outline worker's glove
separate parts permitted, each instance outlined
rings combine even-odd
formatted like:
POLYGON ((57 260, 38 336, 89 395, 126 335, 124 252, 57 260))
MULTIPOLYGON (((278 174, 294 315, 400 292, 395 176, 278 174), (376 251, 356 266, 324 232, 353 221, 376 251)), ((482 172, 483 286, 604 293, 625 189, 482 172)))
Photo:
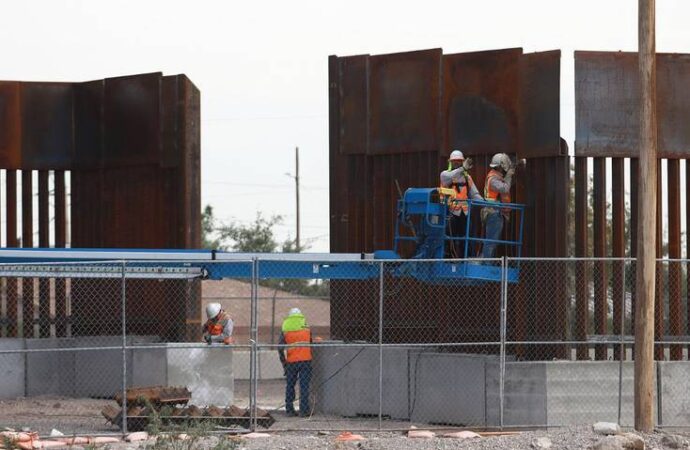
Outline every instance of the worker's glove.
POLYGON ((511 167, 506 173, 506 177, 511 177, 513 176, 515 172, 515 168, 511 167))
POLYGON ((473 161, 471 158, 467 158, 463 163, 463 168, 466 170, 464 171, 469 171, 473 166, 473 161))
POLYGON ((210 335, 204 335, 204 339, 208 345, 211 345, 212 341, 212 339, 210 335))

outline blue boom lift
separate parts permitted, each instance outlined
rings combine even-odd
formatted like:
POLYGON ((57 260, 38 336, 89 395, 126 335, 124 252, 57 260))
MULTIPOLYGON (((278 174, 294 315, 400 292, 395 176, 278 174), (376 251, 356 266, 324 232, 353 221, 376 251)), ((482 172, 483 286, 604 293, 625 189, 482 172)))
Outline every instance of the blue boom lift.
MULTIPOLYGON (((521 256, 524 205, 500 202, 500 208, 514 212, 513 216, 519 216, 518 233, 515 240, 491 240, 471 235, 472 208, 497 207, 495 202, 468 200, 468 217, 465 237, 455 237, 447 235, 448 203, 452 197, 452 192, 444 192, 444 188, 409 188, 398 202, 394 246, 393 250, 380 250, 370 254, 261 254, 222 252, 207 250, 132 250, 108 249, 0 249, 0 277, 103 278, 122 277, 123 264, 116 261, 128 261, 124 265, 125 275, 130 278, 150 278, 154 279, 203 277, 211 279, 234 278, 251 278, 254 273, 261 278, 304 279, 372 279, 380 276, 380 261, 391 260, 397 263, 383 265, 387 274, 396 277, 412 277, 428 283, 476 284, 502 281, 502 267, 495 261, 468 260, 470 250, 491 241, 515 249, 514 256, 521 256), (451 241, 466 240, 464 259, 444 260, 444 248, 451 241), (412 242, 415 247, 413 257, 402 261, 399 252, 403 242, 412 242), (401 225, 411 229, 412 236, 400 234, 401 225)), ((518 282, 519 267, 506 268, 506 280, 510 283, 518 282)))

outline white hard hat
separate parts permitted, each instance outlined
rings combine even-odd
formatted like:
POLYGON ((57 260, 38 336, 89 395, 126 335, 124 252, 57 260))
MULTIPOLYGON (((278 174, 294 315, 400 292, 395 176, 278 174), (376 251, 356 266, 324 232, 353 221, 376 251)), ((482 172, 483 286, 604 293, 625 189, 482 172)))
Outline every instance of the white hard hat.
POLYGON ((219 303, 209 303, 206 307, 206 312, 208 319, 212 319, 214 318, 220 313, 221 309, 221 304, 219 303))
POLYGON ((289 315, 292 315, 301 314, 301 310, 298 308, 293 308, 289 310, 289 315))
POLYGON ((508 155, 504 153, 496 153, 492 158, 490 163, 490 167, 493 168, 501 167, 503 170, 508 171, 512 164, 510 159, 508 155))
POLYGON ((450 155, 449 160, 450 161, 459 160, 463 160, 465 159, 463 153, 459 150, 453 150, 450 155))

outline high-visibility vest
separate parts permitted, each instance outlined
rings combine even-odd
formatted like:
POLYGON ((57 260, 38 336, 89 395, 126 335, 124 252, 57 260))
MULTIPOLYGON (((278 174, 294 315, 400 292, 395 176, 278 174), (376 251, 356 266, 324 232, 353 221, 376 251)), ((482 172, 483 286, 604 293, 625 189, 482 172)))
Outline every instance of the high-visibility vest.
MULTIPOLYGON (((484 191, 484 196, 486 201, 498 202, 507 203, 511 203, 511 198, 510 193, 501 193, 493 188, 491 185, 492 178, 497 178, 503 182, 503 175, 494 169, 491 169, 488 174, 486 179, 484 191)), ((510 213, 510 208, 505 208, 501 210, 504 213, 510 213)))
POLYGON ((454 198, 449 200, 448 205, 450 212, 456 214, 462 210, 466 215, 468 212, 468 204, 467 202, 470 183, 473 183, 472 178, 467 174, 465 175, 466 183, 461 186, 457 185, 453 185, 453 188, 456 193, 454 198))
POLYGON ((225 326, 230 319, 229 315, 225 312, 221 311, 216 317, 207 321, 205 325, 205 330, 209 335, 216 336, 222 335, 225 326))
POLYGON ((298 346, 295 344, 304 343, 311 343, 311 331, 306 325, 306 320, 302 314, 294 314, 289 316, 283 321, 282 328, 283 335, 285 339, 285 343, 288 345, 286 359, 286 363, 292 363, 312 360, 312 355, 311 348, 298 346))

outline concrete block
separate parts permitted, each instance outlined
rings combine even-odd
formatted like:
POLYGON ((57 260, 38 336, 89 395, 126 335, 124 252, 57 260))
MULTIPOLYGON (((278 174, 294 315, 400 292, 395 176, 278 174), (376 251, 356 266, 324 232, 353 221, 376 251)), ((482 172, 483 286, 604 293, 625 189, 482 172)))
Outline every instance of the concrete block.
MULTIPOLYGON (((121 348, 109 349, 85 350, 87 348, 96 346, 103 347, 122 347, 122 338, 118 336, 99 336, 97 337, 80 337, 74 338, 75 377, 76 381, 75 388, 75 395, 81 397, 109 398, 123 390, 123 352, 121 348)), ((131 351, 127 358, 127 379, 132 380, 132 364, 131 351)))
POLYGON ((314 409, 319 412, 351 417, 356 415, 355 405, 350 395, 350 391, 353 385, 349 379, 350 370, 359 371, 363 369, 357 360, 361 354, 357 355, 360 350, 364 351, 362 347, 346 346, 338 347, 319 347, 313 349, 313 376, 311 394, 316 400, 314 404, 314 409))
POLYGON ((690 423, 690 361, 665 361, 663 362, 657 362, 659 368, 658 372, 660 376, 661 392, 661 424, 665 426, 688 426, 690 423))
POLYGON ((25 339, 25 348, 29 350, 48 349, 58 349, 62 351, 50 351, 26 354, 26 395, 30 397, 44 395, 75 396, 76 377, 75 368, 75 352, 63 350, 74 348, 74 340, 69 338, 45 338, 43 339, 25 339))
MULTIPOLYGON (((544 425, 547 421, 547 411, 546 407, 547 397, 546 362, 513 362, 506 364, 504 386, 504 425, 544 425)), ((491 417, 496 417, 494 412, 491 417)))
POLYGON ((263 350, 259 352, 259 376, 261 380, 275 379, 279 379, 283 378, 283 369, 277 350, 263 350))
MULTIPOLYGON (((0 399, 10 399, 25 396, 25 358, 23 354, 17 353, 15 354, 4 354, 0 355, 0 394, 0 399)), ((0 349, 5 350, 23 350, 25 347, 24 339, 2 338, 0 341, 0 349)))
POLYGON ((486 419, 485 398, 486 392, 485 367, 486 359, 480 355, 472 355, 445 353, 424 353, 419 356, 419 370, 414 378, 414 384, 411 390, 411 420, 417 422, 423 422, 471 426, 485 425, 486 419))
MULTIPOLYGON (((168 386, 187 386, 192 393, 191 404, 202 406, 208 405, 227 406, 233 404, 234 396, 233 357, 233 351, 231 347, 216 345, 192 348, 199 344, 188 344, 189 348, 167 348, 168 370, 168 386)), ((185 344, 174 344, 178 346, 185 344)))
MULTIPOLYGON (((590 424, 594 422, 618 422, 618 416, 620 363, 615 361, 555 361, 547 363, 547 409, 549 426, 590 424)), ((621 406, 621 426, 632 426, 634 422, 634 362, 623 362, 623 369, 621 406)))

